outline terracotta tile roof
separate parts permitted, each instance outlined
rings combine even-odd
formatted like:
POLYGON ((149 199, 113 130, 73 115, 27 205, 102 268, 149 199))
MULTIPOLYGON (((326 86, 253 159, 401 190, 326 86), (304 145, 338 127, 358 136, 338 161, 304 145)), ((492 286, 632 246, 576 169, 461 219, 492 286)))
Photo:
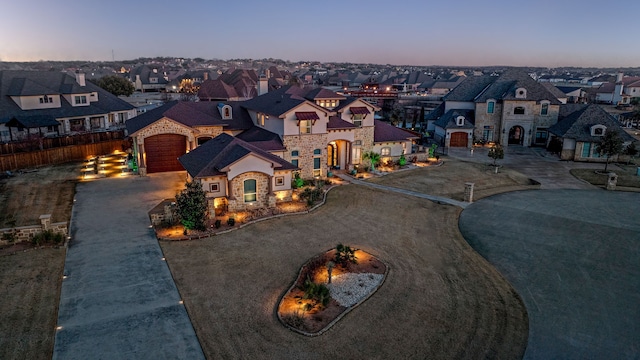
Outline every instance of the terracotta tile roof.
POLYGON ((177 159, 193 178, 201 178, 224 174, 224 168, 232 164, 247 155, 252 153, 273 163, 275 168, 279 170, 294 170, 298 168, 281 158, 236 137, 223 133, 177 159))
POLYGON ((412 132, 402 129, 396 127, 387 123, 383 122, 379 120, 375 120, 374 137, 374 142, 391 142, 404 141, 412 139, 418 139, 420 136, 412 132))

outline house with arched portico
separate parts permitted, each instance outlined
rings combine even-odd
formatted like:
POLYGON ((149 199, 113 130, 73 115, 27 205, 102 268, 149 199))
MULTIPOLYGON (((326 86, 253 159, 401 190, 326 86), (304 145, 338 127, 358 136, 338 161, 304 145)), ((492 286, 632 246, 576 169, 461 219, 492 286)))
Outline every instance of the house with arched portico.
POLYGON ((548 129, 558 121, 558 113, 561 102, 545 87, 529 76, 526 72, 516 69, 508 69, 499 76, 472 76, 467 78, 449 93, 444 99, 444 103, 437 110, 436 120, 445 117, 450 118, 453 111, 461 111, 471 112, 472 124, 472 140, 465 143, 463 139, 463 130, 455 131, 455 126, 450 126, 449 119, 441 121, 442 125, 449 125, 452 134, 457 131, 456 139, 443 137, 439 138, 443 143, 448 142, 450 147, 470 147, 473 142, 492 143, 499 143, 505 145, 546 146, 549 135, 548 129))

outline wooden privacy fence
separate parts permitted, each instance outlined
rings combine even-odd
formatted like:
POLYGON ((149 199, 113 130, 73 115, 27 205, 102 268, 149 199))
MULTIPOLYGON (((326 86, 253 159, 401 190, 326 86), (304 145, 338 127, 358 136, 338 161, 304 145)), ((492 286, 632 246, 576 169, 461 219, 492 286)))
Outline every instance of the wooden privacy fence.
POLYGON ((124 130, 115 130, 113 131, 105 131, 101 132, 77 134, 67 136, 51 137, 44 137, 34 134, 30 135, 25 139, 8 143, 0 144, 0 155, 34 151, 68 146, 90 144, 114 140, 124 139, 124 130))
POLYGON ((96 143, 61 147, 24 153, 17 153, 5 155, 0 155, 0 172, 12 171, 48 165, 59 164, 72 161, 81 161, 86 159, 91 156, 104 155, 112 153, 117 150, 122 151, 129 147, 128 142, 121 140, 112 140, 96 143))

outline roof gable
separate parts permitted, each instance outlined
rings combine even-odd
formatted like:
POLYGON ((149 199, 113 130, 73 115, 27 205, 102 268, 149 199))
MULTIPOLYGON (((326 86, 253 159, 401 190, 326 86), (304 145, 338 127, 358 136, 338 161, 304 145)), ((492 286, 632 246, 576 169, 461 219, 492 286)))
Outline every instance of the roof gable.
POLYGON ((633 141, 634 139, 621 128, 615 118, 598 105, 594 104, 590 104, 582 107, 569 107, 576 110, 570 113, 561 110, 566 116, 562 118, 554 125, 547 130, 557 136, 574 139, 577 141, 590 142, 598 142, 602 137, 592 136, 590 130, 593 125, 604 125, 608 131, 616 131, 624 141, 633 141))
POLYGON ((375 125, 374 130, 374 143, 385 142, 390 142, 407 141, 413 139, 417 139, 420 137, 418 135, 409 131, 402 129, 398 128, 394 126, 378 120, 374 120, 375 125))

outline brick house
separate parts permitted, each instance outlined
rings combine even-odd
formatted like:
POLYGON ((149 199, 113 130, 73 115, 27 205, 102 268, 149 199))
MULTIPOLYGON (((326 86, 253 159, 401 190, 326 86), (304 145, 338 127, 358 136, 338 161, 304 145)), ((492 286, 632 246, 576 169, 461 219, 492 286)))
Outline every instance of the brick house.
MULTIPOLYGON (((127 122, 128 135, 133 139, 134 151, 141 175, 155 172, 187 170, 190 176, 204 183, 208 195, 217 198, 218 205, 224 202, 231 208, 238 209, 259 206, 275 206, 269 194, 277 189, 282 193, 275 195, 275 201, 291 198, 285 191, 290 191, 293 172, 305 179, 324 178, 329 169, 350 169, 361 163, 362 153, 369 151, 389 152, 391 156, 411 152, 415 134, 394 127, 386 123, 374 121, 374 113, 380 109, 360 99, 347 97, 323 88, 312 89, 288 86, 267 93, 246 101, 236 102, 172 102, 143 114, 127 122), (206 156, 197 149, 211 141, 220 142, 234 136, 234 146, 252 152, 250 163, 243 160, 240 167, 246 172, 240 173, 218 168, 219 188, 228 190, 215 192, 206 187, 209 180, 194 170, 209 163, 207 157, 213 157, 222 150, 213 146, 206 156), (241 194, 254 188, 239 186, 246 173, 255 174, 256 183, 261 184, 268 195, 258 192, 259 201, 249 201, 241 194), (248 168, 249 164, 254 164, 260 168, 268 161, 274 161, 274 155, 283 161, 272 163, 273 168, 284 173, 276 174, 266 170, 255 171, 248 168), (190 162, 192 157, 199 159, 200 164, 196 166, 190 162), (272 190, 266 190, 265 184, 269 184, 272 190)), ((217 159, 223 163, 230 161, 217 159)))

